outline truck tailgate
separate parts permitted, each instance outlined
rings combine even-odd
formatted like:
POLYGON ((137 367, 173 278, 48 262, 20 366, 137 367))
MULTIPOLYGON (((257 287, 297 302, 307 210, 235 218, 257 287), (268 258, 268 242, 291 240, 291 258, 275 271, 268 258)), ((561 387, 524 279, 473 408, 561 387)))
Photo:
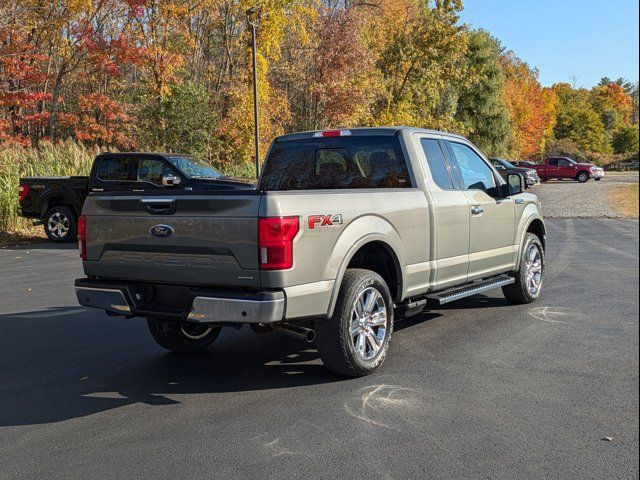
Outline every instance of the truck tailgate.
POLYGON ((87 259, 84 272, 89 276, 146 282, 215 286, 259 287, 257 232, 260 195, 254 191, 243 193, 230 192, 205 195, 182 194, 164 195, 90 195, 85 203, 87 259))

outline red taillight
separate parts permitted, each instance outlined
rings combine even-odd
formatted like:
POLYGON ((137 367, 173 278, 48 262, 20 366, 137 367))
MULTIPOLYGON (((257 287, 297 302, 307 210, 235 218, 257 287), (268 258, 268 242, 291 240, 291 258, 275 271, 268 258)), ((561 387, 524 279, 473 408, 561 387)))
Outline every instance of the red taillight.
POLYGON ((29 193, 30 189, 29 185, 20 185, 18 190, 19 194, 19 202, 22 202, 26 197, 29 193))
POLYGON ((85 261, 87 260, 86 241, 86 217, 87 216, 83 215, 78 218, 78 238, 77 236, 79 252, 81 259, 85 261))
POLYGON ((259 218, 258 229, 259 268, 267 270, 280 270, 292 268, 293 263, 293 240, 299 229, 299 221, 298 217, 270 217, 266 218, 259 218))

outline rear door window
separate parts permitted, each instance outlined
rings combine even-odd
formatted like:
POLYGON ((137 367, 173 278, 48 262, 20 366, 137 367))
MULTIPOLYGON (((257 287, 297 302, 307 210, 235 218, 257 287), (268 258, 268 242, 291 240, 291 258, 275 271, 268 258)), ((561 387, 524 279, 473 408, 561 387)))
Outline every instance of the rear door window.
POLYGON ((412 186, 406 162, 397 137, 385 136, 347 136, 328 138, 315 138, 277 142, 273 144, 261 178, 260 189, 272 191, 320 189, 383 188, 407 188, 412 186))
POLYGON ((438 141, 435 139, 424 138, 420 140, 432 177, 437 186, 443 189, 448 190, 454 189, 454 187, 450 170, 438 141))
POLYGON ((97 175, 100 180, 123 182, 134 182, 137 180, 138 164, 138 159, 134 157, 119 157, 111 158, 107 157, 102 159, 100 162, 97 175))

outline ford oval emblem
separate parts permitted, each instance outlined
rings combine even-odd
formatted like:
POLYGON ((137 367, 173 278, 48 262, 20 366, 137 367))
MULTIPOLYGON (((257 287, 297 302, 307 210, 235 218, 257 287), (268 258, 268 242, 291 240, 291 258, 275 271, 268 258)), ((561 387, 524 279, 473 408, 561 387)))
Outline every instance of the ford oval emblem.
POLYGON ((160 225, 155 225, 150 228, 149 231, 150 234, 156 237, 171 237, 174 233, 174 228, 169 225, 163 224, 158 224, 160 225))

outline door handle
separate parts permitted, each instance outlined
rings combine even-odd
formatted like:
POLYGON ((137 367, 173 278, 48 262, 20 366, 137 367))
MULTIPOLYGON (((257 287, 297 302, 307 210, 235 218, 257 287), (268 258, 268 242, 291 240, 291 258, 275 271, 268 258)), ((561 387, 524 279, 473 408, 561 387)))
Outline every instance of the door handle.
POLYGON ((471 214, 474 215, 479 215, 483 213, 484 211, 483 207, 478 205, 471 207, 471 214))

